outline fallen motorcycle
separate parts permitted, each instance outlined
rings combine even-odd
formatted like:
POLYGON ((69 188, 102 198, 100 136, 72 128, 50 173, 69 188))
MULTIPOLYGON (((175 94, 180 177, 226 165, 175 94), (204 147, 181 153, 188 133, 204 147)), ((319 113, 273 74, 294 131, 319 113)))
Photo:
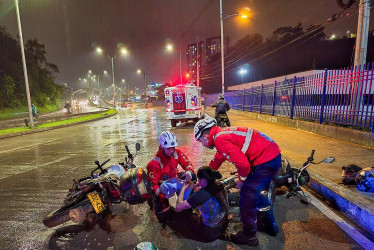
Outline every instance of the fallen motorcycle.
MULTIPOLYGON (((275 199, 275 188, 278 188, 284 186, 289 190, 286 196, 286 198, 296 195, 300 190, 302 193, 301 201, 305 204, 309 204, 309 203, 305 194, 301 187, 307 184, 310 180, 310 176, 306 169, 312 164, 317 165, 323 162, 326 163, 331 163, 335 161, 335 157, 329 157, 319 162, 315 163, 313 158, 315 150, 312 150, 311 156, 307 160, 300 169, 292 167, 287 159, 285 157, 282 161, 282 165, 277 174, 273 179, 269 187, 268 196, 271 204, 275 199)), ((229 204, 232 206, 239 206, 239 191, 236 187, 237 176, 233 176, 220 180, 224 184, 228 195, 229 204)), ((233 172, 229 175, 234 175, 238 172, 233 172)))
MULTIPOLYGON (((73 186, 69 191, 64 201, 64 205, 59 209, 51 213, 43 219, 44 225, 48 227, 54 227, 67 222, 70 220, 76 223, 84 222, 91 223, 100 219, 104 211, 110 210, 113 203, 120 203, 123 201, 127 202, 131 205, 139 204, 145 202, 149 197, 151 193, 151 184, 144 169, 136 167, 133 163, 135 156, 132 155, 126 145, 125 147, 128 154, 124 162, 105 168, 102 167, 111 160, 109 159, 101 164, 97 161, 94 163, 98 166, 92 171, 90 176, 82 178, 77 181, 73 178, 73 186)), ((140 151, 140 144, 136 143, 136 152, 140 151)))
POLYGON ((300 190, 302 193, 301 202, 306 204, 310 204, 309 203, 305 194, 301 187, 307 184, 310 180, 310 175, 306 169, 312 164, 317 165, 321 163, 331 163, 335 161, 335 157, 328 157, 321 161, 316 163, 312 161, 314 161, 314 156, 315 150, 312 150, 311 156, 307 160, 300 169, 292 167, 287 159, 283 159, 281 167, 278 173, 273 180, 276 187, 286 186, 289 190, 288 195, 287 193, 286 198, 291 198, 289 197, 296 195, 300 190))

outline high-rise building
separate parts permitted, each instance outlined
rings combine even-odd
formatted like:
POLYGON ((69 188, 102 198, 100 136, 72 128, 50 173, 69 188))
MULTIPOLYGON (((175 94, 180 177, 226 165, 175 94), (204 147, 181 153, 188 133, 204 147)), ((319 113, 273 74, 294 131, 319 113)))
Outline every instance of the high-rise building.
POLYGON ((192 81, 197 79, 197 67, 199 64, 199 68, 203 65, 205 60, 202 60, 205 58, 204 54, 204 43, 205 42, 201 41, 198 44, 198 52, 197 49, 197 43, 193 43, 188 45, 187 54, 186 52, 187 58, 187 70, 190 75, 192 81))
MULTIPOLYGON (((220 36, 216 36, 216 37, 207 38, 206 41, 206 61, 208 61, 211 57, 212 56, 218 53, 221 53, 221 41, 220 36)), ((230 38, 226 37, 225 42, 225 49, 226 47, 225 54, 227 51, 228 46, 229 48, 229 39, 230 38)))

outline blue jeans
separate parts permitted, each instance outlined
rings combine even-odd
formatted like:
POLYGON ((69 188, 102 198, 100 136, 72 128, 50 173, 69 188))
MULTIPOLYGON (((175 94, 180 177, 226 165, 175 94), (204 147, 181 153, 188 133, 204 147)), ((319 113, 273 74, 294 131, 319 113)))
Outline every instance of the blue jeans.
POLYGON ((267 195, 261 194, 261 191, 268 191, 269 189, 270 183, 275 175, 276 175, 281 165, 281 153, 272 160, 262 164, 253 167, 250 173, 245 181, 244 181, 240 191, 240 198, 239 202, 240 210, 241 220, 243 224, 243 232, 247 235, 254 235, 257 231, 257 209, 259 209, 271 206, 271 204, 267 195))

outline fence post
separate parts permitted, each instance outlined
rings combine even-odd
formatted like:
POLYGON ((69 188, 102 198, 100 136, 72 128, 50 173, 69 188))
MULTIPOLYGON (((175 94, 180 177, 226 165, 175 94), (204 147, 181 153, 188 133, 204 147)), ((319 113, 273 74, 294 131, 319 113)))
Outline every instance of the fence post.
POLYGON ((295 86, 297 78, 295 75, 294 78, 292 90, 292 97, 291 106, 290 115, 290 119, 293 119, 294 113, 295 99, 296 99, 295 95, 296 97, 295 93, 296 95, 296 90, 295 86))
POLYGON ((250 112, 252 112, 252 106, 253 92, 253 87, 252 85, 251 91, 250 104, 250 112))
POLYGON ((272 116, 274 116, 275 110, 275 105, 276 93, 276 89, 277 81, 275 81, 274 84, 274 88, 273 99, 272 112, 272 116))
POLYGON ((260 111, 259 109, 261 115, 262 111, 262 103, 263 89, 263 84, 261 84, 261 88, 260 101, 260 111))
POLYGON ((326 94, 326 88, 327 78, 328 70, 329 69, 325 68, 325 72, 324 76, 323 85, 322 96, 321 105, 320 118, 319 123, 322 124, 323 122, 323 118, 324 106, 326 94))
POLYGON ((245 89, 243 89, 243 93, 242 106, 242 111, 244 111, 245 97, 245 89))

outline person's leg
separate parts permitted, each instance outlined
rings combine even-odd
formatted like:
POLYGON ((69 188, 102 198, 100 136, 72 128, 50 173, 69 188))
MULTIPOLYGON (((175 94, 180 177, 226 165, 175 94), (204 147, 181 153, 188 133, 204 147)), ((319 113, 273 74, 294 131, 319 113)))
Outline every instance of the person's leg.
POLYGON ((185 210, 181 212, 175 212, 174 219, 175 217, 174 226, 172 228, 182 235, 186 237, 197 241, 204 242, 211 242, 219 238, 222 233, 224 233, 227 226, 220 228, 222 227, 213 228, 205 225, 202 221, 200 216, 195 212, 187 211, 185 210), (178 224, 178 226, 175 225, 178 224))
POLYGON ((170 214, 170 207, 169 203, 167 199, 162 199, 159 197, 155 195, 153 197, 153 205, 155 212, 155 214, 160 223, 165 223, 168 218, 169 218, 170 214))
POLYGON ((271 205, 267 195, 270 183, 273 177, 277 172, 280 166, 280 160, 278 166, 278 159, 280 159, 280 155, 273 160, 263 164, 253 167, 250 174, 244 182, 241 188, 240 193, 240 199, 239 203, 240 209, 241 220, 243 224, 243 231, 237 233, 231 236, 234 243, 244 244, 253 245, 258 245, 258 241, 256 236, 257 228, 257 206, 265 207, 269 207, 271 205))
POLYGON ((279 231, 279 230, 275 221, 273 211, 273 206, 272 197, 274 194, 275 189, 270 187, 271 181, 274 177, 278 171, 281 163, 281 155, 272 160, 264 164, 263 169, 268 169, 272 171, 266 171, 269 178, 266 178, 260 185, 257 195, 257 205, 256 203, 257 211, 257 226, 259 231, 265 232, 270 235, 275 236, 279 231))

